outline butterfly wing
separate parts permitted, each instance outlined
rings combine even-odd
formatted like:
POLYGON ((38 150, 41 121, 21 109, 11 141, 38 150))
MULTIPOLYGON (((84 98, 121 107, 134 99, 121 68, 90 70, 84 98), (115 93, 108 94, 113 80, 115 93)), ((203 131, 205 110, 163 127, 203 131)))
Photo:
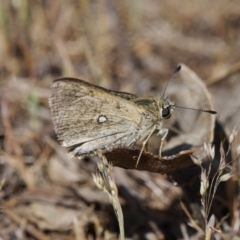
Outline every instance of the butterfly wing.
POLYGON ((133 100, 138 98, 136 95, 129 93, 117 91, 110 90, 106 90, 110 92, 109 93, 115 96, 117 96, 124 99, 129 100, 133 100))
POLYGON ((107 149, 112 147, 125 146, 137 141, 137 132, 141 125, 143 115, 146 114, 146 110, 140 106, 138 106, 131 101, 127 100, 136 98, 135 95, 107 90, 103 88, 93 85, 78 79, 66 78, 54 80, 51 87, 51 93, 50 104, 53 121, 57 135, 63 146, 67 147, 75 155, 79 155, 92 152, 98 149, 107 149))

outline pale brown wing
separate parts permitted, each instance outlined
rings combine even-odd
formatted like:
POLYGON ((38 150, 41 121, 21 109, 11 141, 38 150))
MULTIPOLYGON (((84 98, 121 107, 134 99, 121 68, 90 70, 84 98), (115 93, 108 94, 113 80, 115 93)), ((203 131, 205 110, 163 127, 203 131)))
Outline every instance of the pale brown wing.
MULTIPOLYGON (((136 95, 129 93, 117 91, 109 90, 109 91, 107 90, 109 94, 110 93, 111 94, 127 100, 133 100, 138 98, 136 95)), ((107 89, 105 89, 103 89, 105 90, 107 89)))
POLYGON ((134 99, 135 95, 127 94, 122 98, 117 95, 121 96, 121 92, 109 91, 105 89, 88 83, 81 80, 69 78, 64 78, 53 81, 51 88, 51 93, 50 104, 53 121, 57 135, 63 146, 74 149, 78 149, 79 153, 91 151, 101 148, 107 148, 113 145, 117 145, 121 146, 128 145, 133 142, 137 141, 136 137, 138 129, 140 128, 143 114, 147 111, 131 101, 125 100, 129 97, 134 99))

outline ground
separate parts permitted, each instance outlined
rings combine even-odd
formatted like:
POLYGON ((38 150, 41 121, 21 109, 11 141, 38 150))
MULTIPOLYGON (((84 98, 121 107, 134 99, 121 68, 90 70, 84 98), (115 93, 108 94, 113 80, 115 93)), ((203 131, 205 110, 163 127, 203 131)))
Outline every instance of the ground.
MULTIPOLYGON (((118 189, 119 201, 123 211, 125 235, 127 239, 203 239, 209 239, 206 224, 211 216, 215 215, 216 223, 211 223, 211 227, 220 231, 213 231, 213 237, 220 239, 240 239, 239 188, 239 159, 237 155, 239 151, 240 137, 235 134, 239 127, 240 91, 240 5, 238 1, 175 1, 140 0, 92 1, 81 0, 39 1, 0 1, 0 174, 1 187, 0 196, 0 239, 117 239, 119 234, 118 222, 108 198, 94 184, 92 174, 96 173, 99 160, 96 156, 80 160, 68 158, 56 137, 49 107, 50 87, 53 80, 60 77, 75 77, 111 90, 128 92, 142 97, 151 96, 161 97, 165 86, 179 64, 183 64, 185 71, 178 73, 168 86, 165 95, 174 100, 176 105, 204 109, 209 108, 218 112, 218 117, 208 114, 176 108, 171 118, 162 124, 171 130, 164 146, 163 156, 173 156, 172 162, 162 163, 152 155, 145 152, 139 164, 139 168, 135 169, 135 162, 127 160, 138 153, 138 149, 118 149, 106 155, 108 160, 112 159, 114 165, 112 175, 118 189), (216 154, 208 180, 216 183, 215 174, 225 161, 223 174, 228 173, 233 177, 229 180, 220 182, 210 213, 204 219, 204 193, 200 191, 200 183, 203 187, 204 170, 195 164, 204 154, 208 156, 203 166, 208 168, 212 149, 208 145, 197 150, 200 155, 193 165, 190 154, 196 144, 202 146, 204 142, 214 142, 216 154), (175 156, 179 151, 179 145, 189 152, 175 156), (225 150, 220 151, 222 142, 225 150), (227 155, 229 144, 231 148, 227 155)), ((148 146, 149 153, 157 154, 160 137, 150 138, 148 146)))

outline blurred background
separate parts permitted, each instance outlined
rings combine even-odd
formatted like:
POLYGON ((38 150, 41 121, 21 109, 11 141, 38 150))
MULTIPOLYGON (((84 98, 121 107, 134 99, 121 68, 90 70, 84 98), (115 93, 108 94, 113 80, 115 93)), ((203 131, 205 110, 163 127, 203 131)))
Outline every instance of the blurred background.
MULTIPOLYGON (((111 206, 103 194, 94 185, 91 174, 96 171, 95 159, 87 159, 80 161, 67 160, 62 149, 58 144, 54 131, 48 104, 51 83, 56 78, 66 76, 79 78, 106 88, 133 93, 139 96, 160 95, 166 82, 172 75, 179 63, 184 63, 201 77, 211 93, 215 109, 220 115, 219 121, 228 136, 235 126, 239 127, 240 97, 240 6, 239 1, 224 0, 220 1, 197 1, 117 0, 113 1, 101 0, 64 0, 54 1, 0 0, 0 163, 0 179, 1 183, 0 202, 2 210, 0 214, 0 239, 118 239, 118 224, 111 206)), ((117 169, 116 177, 125 221, 126 236, 130 239, 188 239, 197 239, 198 230, 187 224, 189 218, 179 205, 179 200, 184 195, 184 191, 165 176, 143 172, 117 169)), ((236 189, 239 185, 239 174, 236 170, 235 180, 224 189, 224 194, 231 196, 232 202, 224 202, 218 221, 224 223, 218 227, 225 233, 225 239, 239 239, 239 208, 240 195, 236 189)), ((236 156, 240 139, 238 136, 232 150, 232 155, 236 156)), ((200 205, 189 199, 189 204, 200 205)), ((176 78, 170 85, 178 84, 176 78)), ((199 219, 191 213, 193 219, 199 219)))

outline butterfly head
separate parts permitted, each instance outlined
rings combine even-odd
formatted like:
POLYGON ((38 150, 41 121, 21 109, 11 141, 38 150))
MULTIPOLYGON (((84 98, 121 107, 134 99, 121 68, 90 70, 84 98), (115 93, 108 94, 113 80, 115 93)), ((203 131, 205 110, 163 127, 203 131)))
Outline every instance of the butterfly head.
POLYGON ((172 111, 173 113, 175 106, 174 108, 174 103, 168 99, 166 98, 162 100, 162 107, 160 109, 160 116, 164 119, 168 119, 171 117, 172 111))

